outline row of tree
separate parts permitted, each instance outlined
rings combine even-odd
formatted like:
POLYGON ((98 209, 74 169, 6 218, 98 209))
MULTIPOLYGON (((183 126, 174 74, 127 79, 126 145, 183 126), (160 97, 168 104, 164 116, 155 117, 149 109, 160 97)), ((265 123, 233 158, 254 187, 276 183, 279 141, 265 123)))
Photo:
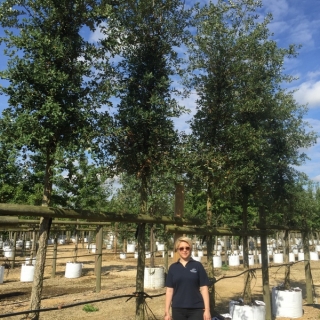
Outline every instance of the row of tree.
MULTIPOLYGON (((154 215, 171 215, 174 184, 183 180, 186 184, 186 214, 200 218, 206 226, 237 225, 247 230, 249 221, 266 224, 267 220, 307 227, 318 226, 319 192, 313 187, 306 189, 306 178, 292 167, 302 163, 306 157, 302 150, 312 145, 316 137, 313 132, 307 132, 303 118, 306 108, 298 104, 284 86, 294 79, 283 71, 284 60, 296 57, 298 47, 279 48, 268 28, 272 16, 258 17, 261 1, 250 0, 220 1, 215 4, 188 6, 181 0, 130 0, 122 1, 100 0, 4 0, 0 6, 0 25, 6 32, 0 39, 8 58, 7 68, 0 73, 5 82, 0 92, 8 97, 8 106, 3 110, 0 125, 1 144, 0 153, 0 202, 26 203, 96 210, 119 210, 154 215), (177 132, 173 120, 188 110, 181 99, 190 93, 197 94, 196 111, 190 122, 190 132, 177 132), (114 194, 110 178, 118 176, 123 187, 114 194), (99 41, 90 41, 90 34, 99 34, 99 41)), ((40 226, 40 240, 34 284, 30 309, 39 309, 43 278, 41 274, 51 221, 43 217, 40 226)), ((139 251, 137 273, 137 292, 143 292, 145 224, 140 223, 137 234, 139 251)), ((137 298, 136 319, 143 319, 143 295, 137 298)))

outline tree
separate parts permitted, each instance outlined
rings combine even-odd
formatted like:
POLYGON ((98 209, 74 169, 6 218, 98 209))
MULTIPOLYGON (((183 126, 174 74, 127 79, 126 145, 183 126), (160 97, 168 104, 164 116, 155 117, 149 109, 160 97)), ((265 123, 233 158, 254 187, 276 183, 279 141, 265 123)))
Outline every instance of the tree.
MULTIPOLYGON (((293 58, 296 54, 296 46, 291 46, 287 49, 278 48, 276 42, 272 41, 268 26, 272 16, 268 16, 260 23, 256 11, 261 5, 261 1, 240 0, 233 2, 218 1, 216 5, 211 3, 203 8, 196 16, 197 32, 190 50, 191 69, 193 73, 191 83, 199 95, 197 112, 191 122, 192 133, 194 141, 195 158, 196 167, 205 179, 207 194, 207 210, 208 224, 212 221, 213 193, 231 194, 236 204, 241 204, 242 210, 243 230, 248 229, 248 201, 253 195, 257 203, 263 193, 271 193, 279 175, 288 173, 291 165, 296 165, 305 159, 299 148, 309 146, 314 140, 313 134, 305 134, 302 118, 305 109, 294 101, 292 94, 281 87, 284 82, 291 82, 293 78, 284 74, 282 69, 284 58, 293 58)), ((244 240, 244 266, 248 268, 248 248, 246 236, 244 240)), ((249 294, 244 298, 249 301, 249 294)))
MULTIPOLYGON (((172 77, 178 73, 180 61, 174 48, 180 45, 186 32, 187 20, 189 12, 185 11, 182 2, 178 0, 171 0, 167 1, 159 0, 151 1, 147 0, 131 1, 119 4, 115 28, 120 30, 120 41, 121 60, 119 67, 122 75, 120 81, 121 86, 119 94, 120 102, 114 119, 115 133, 111 138, 110 149, 115 157, 115 163, 119 171, 135 176, 139 180, 140 208, 140 213, 148 214, 148 188, 153 172, 167 171, 168 158, 172 157, 177 140, 177 134, 174 129, 172 118, 181 115, 182 109, 172 97, 173 89, 172 77)), ((136 290, 141 294, 143 291, 145 256, 144 242, 145 225, 141 223, 139 227, 138 242, 138 260, 136 290)), ((143 319, 143 295, 139 294, 137 301, 136 318, 143 319)))
MULTIPOLYGON (((79 0, 46 1, 42 0, 6 0, 1 3, 0 10, 0 25, 5 28, 6 35, 0 40, 6 44, 5 54, 9 57, 7 70, 1 71, 0 76, 8 81, 10 85, 1 88, 1 92, 9 97, 8 103, 9 107, 4 110, 0 124, 1 138, 19 150, 25 148, 30 153, 40 153, 45 160, 42 206, 46 206, 50 204, 56 155, 66 151, 75 153, 87 148, 91 145, 95 135, 97 122, 100 116, 98 109, 108 95, 108 91, 101 93, 101 87, 108 88, 107 81, 101 82, 94 76, 95 56, 96 52, 94 46, 83 39, 80 32, 83 27, 87 27, 93 30, 95 23, 101 19, 102 8, 105 17, 108 13, 108 8, 102 6, 100 2, 89 0, 85 1, 79 0)), ((39 247, 30 304, 30 309, 39 309, 43 280, 43 271, 46 254, 46 246, 51 220, 47 218, 42 218, 40 224, 39 247)), ((39 313, 34 313, 31 318, 38 319, 39 313)))

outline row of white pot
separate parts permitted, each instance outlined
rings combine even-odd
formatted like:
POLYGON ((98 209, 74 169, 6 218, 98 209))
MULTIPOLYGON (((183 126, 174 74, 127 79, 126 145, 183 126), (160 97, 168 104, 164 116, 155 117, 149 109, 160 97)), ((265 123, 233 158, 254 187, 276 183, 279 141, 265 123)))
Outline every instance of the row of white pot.
MULTIPOLYGON (((291 290, 285 290, 275 287, 272 290, 272 312, 275 317, 297 318, 302 317, 303 313, 302 302, 302 290, 299 288, 295 288, 291 290)), ((229 316, 234 320, 240 320, 244 319, 249 320, 264 320, 266 313, 265 307, 265 303, 261 301, 256 301, 251 305, 244 305, 239 301, 231 300, 229 304, 229 316)))
MULTIPOLYGON (((121 252, 120 255, 120 259, 125 259, 127 258, 127 254, 123 252, 121 252)), ((145 258, 149 259, 150 257, 151 259, 151 254, 150 252, 146 252, 145 254, 145 258)), ((136 252, 134 252, 134 258, 137 259, 138 257, 138 253, 136 252)), ((173 253, 172 250, 169 254, 169 256, 173 257, 173 253)), ((164 251, 162 256, 164 257, 164 251)))
MULTIPOLYGON (((68 278, 77 278, 81 277, 83 265, 82 263, 76 263, 68 262, 67 264, 66 262, 65 277, 68 278)), ((20 282, 32 282, 34 277, 35 264, 25 264, 21 266, 20 282)), ((3 281, 3 272, 1 275, 1 268, 0 271, 0 283, 4 282, 3 281), (1 276, 2 274, 2 278, 1 280, 1 276)))

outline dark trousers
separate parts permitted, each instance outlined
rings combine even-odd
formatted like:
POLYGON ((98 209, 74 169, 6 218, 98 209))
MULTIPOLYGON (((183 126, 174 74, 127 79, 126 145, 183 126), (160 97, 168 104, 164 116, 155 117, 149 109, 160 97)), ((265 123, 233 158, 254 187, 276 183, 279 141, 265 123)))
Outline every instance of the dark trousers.
POLYGON ((203 320, 203 316, 204 310, 202 309, 184 308, 172 308, 172 316, 173 320, 187 320, 185 319, 192 320, 203 320))

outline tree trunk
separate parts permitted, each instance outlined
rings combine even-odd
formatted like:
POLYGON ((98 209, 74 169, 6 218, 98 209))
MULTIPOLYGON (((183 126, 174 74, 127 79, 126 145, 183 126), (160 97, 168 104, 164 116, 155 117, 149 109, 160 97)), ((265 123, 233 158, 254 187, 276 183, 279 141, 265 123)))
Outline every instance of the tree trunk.
POLYGON ((136 303, 136 315, 135 319, 138 320, 144 320, 144 298, 143 294, 144 290, 144 280, 145 258, 145 230, 146 224, 144 223, 139 224, 137 243, 138 241, 138 256, 137 263, 136 286, 136 290, 137 294, 136 303))
POLYGON ((312 278, 310 262, 310 257, 309 244, 308 233, 309 232, 305 231, 302 232, 302 236, 303 245, 304 257, 305 276, 306 282, 306 299, 308 304, 313 304, 312 284, 312 278))
MULTIPOLYGON (((36 310, 40 309, 41 305, 41 298, 43 286, 44 271, 46 259, 46 255, 47 243, 49 236, 52 218, 47 218, 43 217, 40 219, 39 232, 39 247, 37 252, 36 263, 34 273, 34 277, 31 294, 30 309, 32 310, 36 310)), ((48 207, 51 199, 52 189, 52 175, 53 177, 52 167, 53 163, 52 158, 52 150, 48 148, 46 156, 46 162, 45 177, 42 204, 43 207, 48 207)), ((29 317, 34 320, 39 320, 39 312, 33 312, 29 317)))
POLYGON ((289 238, 289 232, 287 229, 284 234, 284 239, 283 237, 284 245, 284 261, 286 265, 285 269, 285 273, 284 288, 287 290, 291 289, 290 288, 290 271, 289 258, 290 247, 289 238))
MULTIPOLYGON (((250 272, 246 272, 244 275, 244 290, 243 299, 245 304, 247 304, 252 301, 251 300, 251 276, 250 272)), ((243 194, 242 213, 242 219, 243 223, 242 228, 244 232, 247 232, 248 226, 248 216, 247 212, 248 202, 248 196, 246 192, 244 190, 243 194)), ((243 262, 244 270, 249 270, 249 260, 248 253, 249 255, 248 244, 248 236, 244 234, 243 239, 243 262)))
MULTIPOLYGON (((213 256, 212 257, 213 247, 213 238, 211 235, 207 237, 208 241, 207 242, 207 254, 208 272, 208 276, 213 279, 214 277, 213 256)), ((211 187, 209 184, 207 187, 207 209, 206 207, 207 213, 207 225, 209 228, 212 227, 213 214, 212 213, 212 198, 211 187)), ((210 310, 214 311, 215 305, 215 287, 213 283, 212 285, 209 289, 209 294, 210 310)))
MULTIPOLYGON (((272 320, 271 304, 270 295, 269 277, 268 260, 267 239, 267 234, 262 229, 261 236, 261 248, 262 270, 262 275, 263 299, 266 306, 266 315, 265 320, 272 320)), ((265 229, 266 223, 266 219, 264 207, 261 206, 259 209, 259 216, 261 227, 262 225, 265 229)))
MULTIPOLYGON (((30 306, 30 310, 39 310, 41 306, 41 298, 43 285, 44 271, 46 256, 46 251, 49 232, 52 219, 48 218, 40 218, 39 234, 40 232, 39 239, 39 247, 37 252, 35 269, 34 272, 34 278, 32 288, 30 306)), ((29 315, 30 319, 37 320, 39 319, 39 312, 34 312, 29 315)))
MULTIPOLYGON (((144 223, 140 223, 138 231, 138 256, 137 263, 136 286, 136 291, 137 295, 136 302, 136 313, 135 320, 144 320, 144 281, 145 259, 145 236, 146 224, 144 223)), ((147 213, 148 187, 148 181, 146 175, 142 175, 141 179, 140 200, 140 211, 143 215, 147 213)))
POLYGON ((151 224, 150 233, 150 255, 151 253, 150 260, 150 267, 153 268, 155 267, 155 256, 156 252, 155 247, 154 228, 153 224, 152 226, 151 224))

